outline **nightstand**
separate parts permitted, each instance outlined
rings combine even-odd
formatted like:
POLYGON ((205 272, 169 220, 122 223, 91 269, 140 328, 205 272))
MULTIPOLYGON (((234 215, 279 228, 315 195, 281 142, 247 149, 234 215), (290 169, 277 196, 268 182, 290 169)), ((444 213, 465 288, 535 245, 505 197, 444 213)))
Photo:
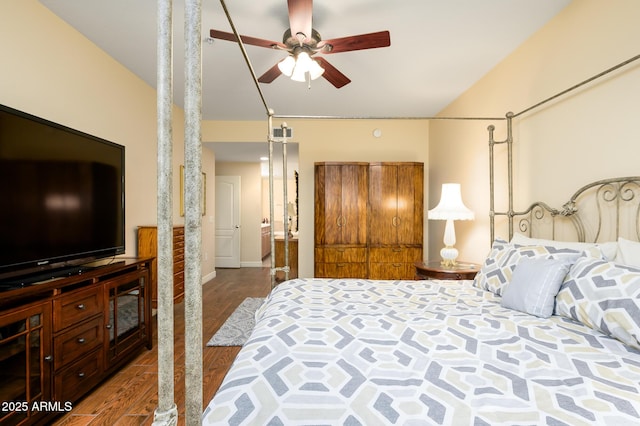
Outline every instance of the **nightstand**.
POLYGON ((454 267, 445 267, 441 265, 440 261, 431 261, 427 263, 423 262, 414 262, 415 270, 415 280, 433 279, 454 280, 472 280, 479 271, 480 269, 480 265, 471 263, 458 262, 454 267))

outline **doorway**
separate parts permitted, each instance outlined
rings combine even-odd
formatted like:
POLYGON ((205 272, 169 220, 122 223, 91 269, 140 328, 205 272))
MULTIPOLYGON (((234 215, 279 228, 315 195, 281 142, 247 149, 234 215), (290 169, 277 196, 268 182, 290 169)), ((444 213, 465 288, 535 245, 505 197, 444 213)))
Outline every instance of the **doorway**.
POLYGON ((240 208, 241 180, 240 176, 216 176, 215 193, 216 200, 215 205, 215 239, 216 267, 227 268, 240 268, 240 259, 241 223, 240 208))

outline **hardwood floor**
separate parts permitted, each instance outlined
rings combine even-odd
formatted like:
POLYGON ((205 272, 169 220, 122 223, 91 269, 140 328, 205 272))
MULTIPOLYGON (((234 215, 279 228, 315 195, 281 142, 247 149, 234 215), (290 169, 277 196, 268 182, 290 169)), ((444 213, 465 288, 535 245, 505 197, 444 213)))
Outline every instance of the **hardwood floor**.
MULTIPOLYGON (((154 325, 154 346, 152 350, 143 352, 133 361, 102 384, 82 400, 74 404, 73 410, 55 421, 54 425, 151 425, 157 404, 157 338, 154 325)), ((265 297, 270 289, 269 268, 259 268, 217 269, 215 278, 203 286, 203 346, 234 310, 246 297, 265 297)), ((240 347, 203 347, 203 409, 217 390, 240 347)), ((175 332, 175 400, 179 413, 179 424, 184 425, 185 386, 184 381, 184 303, 176 305, 174 313, 175 332)))

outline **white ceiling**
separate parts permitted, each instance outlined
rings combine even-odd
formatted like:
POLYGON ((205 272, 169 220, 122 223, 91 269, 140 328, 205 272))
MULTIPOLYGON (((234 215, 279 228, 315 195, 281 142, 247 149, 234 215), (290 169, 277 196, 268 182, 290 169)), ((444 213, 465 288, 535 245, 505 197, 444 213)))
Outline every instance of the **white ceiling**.
MULTIPOLYGON (((568 4, 569 0, 316 0, 313 7, 313 26, 326 39, 390 30, 391 47, 324 55, 327 60, 353 81, 339 90, 321 78, 311 83, 311 88, 282 76, 270 84, 260 84, 268 107, 278 115, 294 115, 368 117, 426 117, 435 115, 472 85, 568 4)), ((151 86, 156 86, 156 0, 40 0, 40 2, 151 86)), ((232 32, 220 2, 216 0, 202 0, 203 72, 203 118, 207 120, 266 120, 267 114, 237 43, 216 40, 212 43, 206 42, 211 28, 232 32)), ((287 2, 283 0, 226 0, 226 5, 239 34, 282 42, 282 35, 288 27, 287 2)), ((174 77, 175 103, 182 107, 184 94, 182 30, 184 0, 174 0, 174 77)), ((257 77, 287 55, 280 51, 247 45, 246 50, 257 77)))

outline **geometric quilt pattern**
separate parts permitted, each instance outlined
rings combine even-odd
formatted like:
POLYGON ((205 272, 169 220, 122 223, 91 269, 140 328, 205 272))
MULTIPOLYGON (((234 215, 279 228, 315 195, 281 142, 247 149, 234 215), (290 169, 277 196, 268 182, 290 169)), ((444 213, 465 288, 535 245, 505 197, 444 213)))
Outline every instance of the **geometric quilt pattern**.
POLYGON ((501 307, 499 296, 472 286, 472 281, 380 281, 353 279, 295 279, 278 285, 256 315, 256 325, 249 339, 239 353, 218 391, 204 411, 202 424, 207 425, 503 425, 523 424, 574 425, 609 425, 640 424, 640 352, 583 325, 561 316, 544 319, 501 307))
POLYGON ((640 350, 640 269, 616 264, 605 260, 583 257, 578 260, 570 269, 556 298, 556 304, 555 311, 557 315, 563 315, 574 319, 640 350))

